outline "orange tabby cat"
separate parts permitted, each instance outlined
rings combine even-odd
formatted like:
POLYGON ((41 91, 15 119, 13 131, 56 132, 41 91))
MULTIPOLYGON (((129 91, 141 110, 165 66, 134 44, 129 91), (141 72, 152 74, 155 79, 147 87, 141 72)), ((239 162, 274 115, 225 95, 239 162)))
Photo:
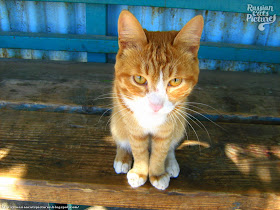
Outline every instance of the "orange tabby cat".
POLYGON ((148 176, 151 183, 154 187, 163 190, 167 188, 171 177, 178 177, 180 169, 175 157, 175 149, 184 136, 186 121, 181 113, 183 104, 198 80, 199 70, 197 54, 199 48, 200 40, 203 28, 203 16, 197 16, 191 20, 184 26, 180 32, 176 31, 162 32, 150 32, 143 29, 137 19, 129 12, 125 10, 120 13, 118 23, 119 45, 119 50, 116 58, 115 71, 115 79, 113 88, 114 102, 111 125, 111 133, 117 145, 117 152, 114 163, 115 173, 127 173, 128 183, 133 187, 138 187, 142 185, 146 182, 148 176), (133 168, 131 168, 133 160, 133 168))

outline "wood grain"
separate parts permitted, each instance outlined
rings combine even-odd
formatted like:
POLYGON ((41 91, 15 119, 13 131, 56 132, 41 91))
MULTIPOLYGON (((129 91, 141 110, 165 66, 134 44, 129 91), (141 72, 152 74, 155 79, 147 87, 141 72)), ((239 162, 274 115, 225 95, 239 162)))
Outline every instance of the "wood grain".
MULTIPOLYGON (((94 36, 89 35, 63 34, 52 34, 21 32, 0 32, 0 48, 23 49, 43 50, 80 52, 97 53, 117 53, 118 49, 118 38, 115 36, 105 36, 103 29, 106 29, 106 25, 104 22, 106 18, 106 5, 100 5, 90 4, 86 7, 87 11, 87 22, 92 26, 96 26, 100 25, 100 27, 95 27, 102 30, 97 33, 91 33, 91 26, 87 32, 89 34, 98 34, 94 36), (96 12, 92 12, 91 10, 95 11, 97 8, 96 12), (100 24, 96 24, 97 20, 100 24), (91 14, 98 14, 96 16, 91 14), (95 19, 95 22, 91 19, 95 19)), ((279 47, 254 45, 234 44, 210 42, 201 42, 198 57, 200 59, 208 59, 232 61, 259 62, 264 63, 279 64, 279 60, 280 54, 279 47)), ((105 62, 105 58, 95 60, 95 62, 105 62)), ((101 58, 100 54, 98 57, 101 58)))
MULTIPOLYGON (((126 176, 116 174, 113 169, 113 163, 115 152, 115 147, 109 131, 106 127, 109 117, 90 115, 0 110, 0 198, 35 201, 79 204, 158 209, 178 209, 199 208, 224 209, 229 208, 254 209, 279 209, 280 203, 280 134, 280 127, 271 125, 229 124, 218 124, 224 128, 222 129, 211 123, 204 123, 210 134, 211 142, 204 130, 196 128, 201 141, 209 142, 212 147, 205 149, 197 147, 184 147, 176 152, 181 171, 179 177, 171 180, 169 188, 163 192, 154 188, 147 182, 144 186, 133 190, 126 181, 126 176)), ((195 139, 195 135, 190 131, 190 139, 195 139)))
MULTIPOLYGON (((108 95, 103 95, 110 93, 112 84, 114 71, 113 64, 99 64, 64 62, 54 62, 28 61, 4 59, 0 63, 0 100, 20 102, 43 103, 96 106, 107 108, 111 106, 111 100, 108 95)), ((280 78, 279 74, 261 74, 242 72, 202 71, 201 72, 198 83, 188 101, 207 104, 214 108, 204 105, 192 104, 198 106, 197 111, 207 113, 216 114, 219 112, 226 114, 236 114, 280 117, 280 78)))
MULTIPOLYGON (((239 1, 233 1, 225 0, 227 1, 217 0, 214 5, 213 2, 209 0, 205 0, 202 2, 187 2, 179 0, 174 0, 171 2, 163 0, 151 0, 147 1, 129 0, 37 0, 36 1, 47 2, 61 2, 82 3, 105 4, 116 4, 134 6, 148 6, 152 7, 171 8, 181 8, 201 10, 226 11, 227 12, 248 13, 247 6, 247 2, 239 1)), ((274 5, 274 14, 280 15, 279 8, 279 3, 274 0, 267 0, 266 5, 274 5)), ((253 5, 261 5, 264 3, 259 0, 255 0, 253 5)), ((32 2, 36 0, 31 0, 32 2)))
MULTIPOLYGON (((203 122, 209 133, 193 124, 200 141, 210 143, 210 148, 181 146, 176 153, 181 170, 179 177, 171 180, 169 188, 164 191, 157 190, 148 182, 142 187, 133 190, 128 184, 125 175, 119 175, 114 172, 113 165, 115 146, 110 134, 108 125, 110 117, 105 116, 33 111, 17 111, 6 109, 0 109, 0 198, 7 199, 88 205, 95 205, 158 209, 280 209, 280 125, 274 125, 223 123, 215 124, 208 122, 203 122)), ((99 64, 59 62, 26 61, 3 59, 0 63, 0 100, 15 102, 110 107, 111 99, 100 95, 110 93, 114 72, 112 64, 99 64)), ((201 112, 216 113, 268 116, 280 117, 280 90, 279 75, 258 74, 239 72, 201 71, 199 82, 190 98, 191 102, 203 103, 208 105, 199 105, 197 111, 201 112)), ((193 130, 188 128, 189 140, 197 140, 193 130)))

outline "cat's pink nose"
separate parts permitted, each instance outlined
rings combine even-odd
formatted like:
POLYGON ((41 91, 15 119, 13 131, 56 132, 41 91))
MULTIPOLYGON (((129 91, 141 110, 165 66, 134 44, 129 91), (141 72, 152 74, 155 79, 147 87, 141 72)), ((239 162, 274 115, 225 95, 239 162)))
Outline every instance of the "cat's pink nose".
POLYGON ((163 106, 162 104, 156 104, 150 103, 150 106, 154 112, 158 112, 163 106))

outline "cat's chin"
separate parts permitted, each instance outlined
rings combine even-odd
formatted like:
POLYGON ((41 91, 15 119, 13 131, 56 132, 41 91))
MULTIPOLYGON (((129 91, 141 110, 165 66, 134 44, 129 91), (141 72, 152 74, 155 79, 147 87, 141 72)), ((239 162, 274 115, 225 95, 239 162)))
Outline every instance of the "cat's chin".
POLYGON ((134 116, 139 125, 143 128, 145 133, 154 134, 156 131, 158 127, 159 127, 166 122, 167 116, 167 114, 166 113, 154 112, 150 111, 152 112, 146 112, 134 113, 134 116))

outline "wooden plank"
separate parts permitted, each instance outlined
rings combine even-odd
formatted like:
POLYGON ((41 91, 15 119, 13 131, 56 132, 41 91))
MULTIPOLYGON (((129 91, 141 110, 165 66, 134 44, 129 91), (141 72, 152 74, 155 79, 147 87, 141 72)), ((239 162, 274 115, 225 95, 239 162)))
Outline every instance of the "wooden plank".
MULTIPOLYGON (((107 6, 102 4, 86 4, 86 28, 87 34, 92 35, 106 35, 107 29, 107 6)), ((106 54, 96 53, 88 53, 87 56, 87 61, 90 62, 98 62, 105 63, 107 59, 106 58, 106 54)))
MULTIPOLYGON (((96 64, 84 63, 24 60, 2 59, 0 62, 0 101, 65 105, 78 106, 76 105, 110 108, 112 103, 110 96, 112 85, 114 70, 114 64, 96 64)), ((279 107, 280 101, 280 74, 263 74, 243 72, 202 71, 201 71, 198 84, 189 98, 189 101, 193 102, 202 103, 208 105, 196 104, 191 104, 198 107, 197 111, 211 114, 244 115, 242 116, 254 115, 263 116, 280 117, 280 111, 279 107)))
POLYGON ((232 44, 218 43, 213 43, 201 42, 201 46, 199 50, 199 58, 203 59, 224 60, 240 61, 253 62, 261 62, 276 63, 280 63, 280 47, 270 48, 259 46, 247 45, 232 44))
POLYGON ((149 6, 153 7, 176 8, 183 8, 190 9, 207 10, 220 11, 231 12, 244 13, 248 13, 247 8, 247 4, 251 4, 255 6, 263 6, 261 5, 269 6, 273 6, 273 14, 280 15, 280 2, 277 0, 266 0, 265 2, 260 0, 252 0, 248 1, 242 0, 237 1, 223 0, 217 0, 214 2, 210 0, 193 1, 177 0, 167 1, 169 0, 141 0, 143 1, 135 0, 31 0, 33 1, 56 2, 84 3, 107 4, 114 4, 134 6, 149 6))
MULTIPOLYGON (((171 180, 169 188, 164 191, 157 190, 148 183, 137 189, 132 189, 127 183, 125 175, 116 175, 112 167, 115 153, 115 148, 106 124, 110 117, 104 117, 88 115, 48 113, 41 112, 7 111, 0 110, 0 198, 32 201, 69 203, 83 205, 97 205, 157 209, 215 208, 230 209, 237 207, 244 209, 279 209, 280 199, 280 191, 279 187, 280 177, 280 152, 279 137, 280 127, 276 126, 228 124, 220 124, 227 132, 212 124, 205 124, 211 137, 211 147, 206 149, 195 147, 182 147, 177 152, 177 156, 181 169, 179 177, 171 180)), ((197 129, 200 140, 210 142, 205 131, 197 129)), ((194 134, 190 132, 190 139, 195 138, 194 134)))
MULTIPOLYGON (((44 50, 51 50, 74 51, 82 52, 101 53, 116 53, 118 49, 117 37, 104 36, 74 35, 46 34, 34 33, 12 32, 0 32, 0 47, 3 48, 31 49, 44 50)), ((244 61, 249 62, 257 62, 280 63, 279 56, 280 58, 280 47, 254 46, 248 45, 202 42, 199 52, 199 58, 222 60, 244 61)))
MULTIPOLYGON (((0 109, 10 110, 27 111, 40 111, 47 112, 66 113, 89 114, 108 116, 112 113, 110 107, 106 108, 97 107, 93 106, 78 105, 50 104, 18 102, 14 102, 2 101, 0 99, 0 109)), ((239 115, 217 114, 209 114, 202 112, 190 111, 188 112, 192 114, 193 118, 202 121, 223 122, 234 123, 259 124, 276 125, 280 125, 280 117, 266 116, 248 115, 250 116, 239 115)))
POLYGON ((32 33, 10 32, 0 32, 0 47, 3 48, 31 49, 44 50, 72 51, 82 52, 99 53, 113 53, 117 52, 118 48, 117 37, 102 36, 92 35, 84 35, 62 34, 50 34, 32 33))

